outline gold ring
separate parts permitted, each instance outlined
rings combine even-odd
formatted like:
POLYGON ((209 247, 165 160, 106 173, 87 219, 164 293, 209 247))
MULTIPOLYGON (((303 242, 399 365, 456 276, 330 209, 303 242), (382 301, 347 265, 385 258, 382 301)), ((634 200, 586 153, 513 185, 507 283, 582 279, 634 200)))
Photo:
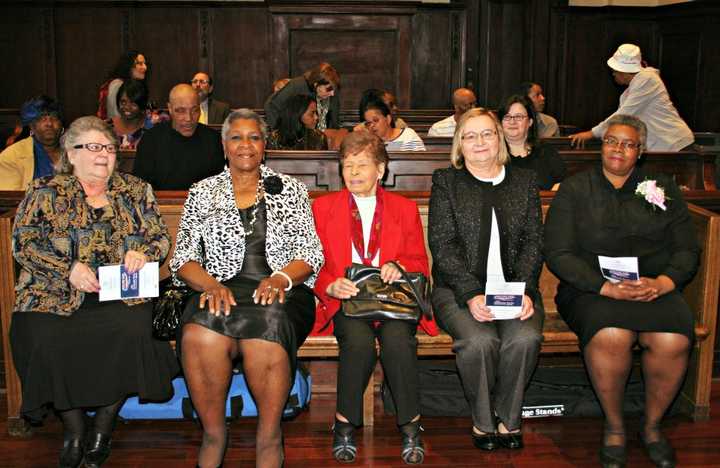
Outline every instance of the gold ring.
POLYGON ((273 292, 277 293, 279 290, 279 288, 273 288, 273 292))

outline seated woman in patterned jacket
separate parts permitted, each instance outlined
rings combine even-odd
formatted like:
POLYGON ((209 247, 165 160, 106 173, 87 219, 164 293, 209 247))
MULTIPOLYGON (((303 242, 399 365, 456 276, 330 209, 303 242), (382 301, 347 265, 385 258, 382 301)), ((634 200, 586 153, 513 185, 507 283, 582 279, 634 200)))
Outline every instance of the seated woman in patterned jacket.
POLYGON ((61 167, 58 174, 34 179, 18 209, 13 230, 13 255, 20 266, 10 333, 13 358, 22 384, 22 413, 25 418, 38 421, 51 407, 58 412, 64 427, 64 441, 59 461, 59 467, 77 467, 84 460, 86 467, 100 467, 109 456, 111 437, 116 416, 128 394, 138 394, 144 400, 165 400, 172 395, 171 379, 178 371, 177 361, 169 343, 152 340, 150 326, 153 305, 146 299, 99 302, 98 266, 122 263, 130 273, 140 270, 148 262, 162 262, 170 250, 170 236, 161 218, 151 186, 136 177, 115 172, 117 142, 111 129, 98 117, 90 116, 75 120, 62 137, 61 167), (86 408, 95 410, 91 427, 86 430, 86 408))
POLYGON ((284 457, 280 424, 296 365, 296 353, 313 327, 315 305, 312 290, 317 273, 323 263, 322 249, 315 231, 306 187, 292 177, 276 173, 262 164, 267 134, 266 124, 258 115, 246 108, 230 113, 223 125, 221 134, 228 167, 221 174, 204 179, 191 187, 178 231, 176 248, 170 267, 173 274, 198 292, 189 300, 183 319, 181 360, 194 406, 198 413, 204 432, 198 463, 202 467, 216 467, 222 463, 226 443, 225 404, 234 359, 242 356, 244 374, 258 407, 256 450, 257 466, 280 467, 284 457))

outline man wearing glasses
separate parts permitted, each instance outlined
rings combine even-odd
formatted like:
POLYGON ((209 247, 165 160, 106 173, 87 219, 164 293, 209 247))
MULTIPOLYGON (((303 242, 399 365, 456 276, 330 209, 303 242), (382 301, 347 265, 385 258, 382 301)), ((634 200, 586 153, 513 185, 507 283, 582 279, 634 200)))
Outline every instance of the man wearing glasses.
POLYGON ((200 102, 200 108, 201 112, 199 122, 206 125, 221 125, 230 112, 230 108, 229 104, 212 98, 214 88, 212 76, 204 72, 197 72, 194 76, 190 83, 197 92, 200 102))

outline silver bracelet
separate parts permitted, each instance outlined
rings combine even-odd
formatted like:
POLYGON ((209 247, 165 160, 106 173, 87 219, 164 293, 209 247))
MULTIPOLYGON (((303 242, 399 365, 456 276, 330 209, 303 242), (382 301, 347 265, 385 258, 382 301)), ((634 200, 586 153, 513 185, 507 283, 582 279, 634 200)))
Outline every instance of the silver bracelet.
POLYGON ((288 285, 284 290, 284 291, 288 291, 292 289, 293 285, 293 284, 292 280, 288 274, 280 270, 278 270, 273 272, 270 276, 272 277, 277 275, 281 275, 282 276, 288 281, 288 285))

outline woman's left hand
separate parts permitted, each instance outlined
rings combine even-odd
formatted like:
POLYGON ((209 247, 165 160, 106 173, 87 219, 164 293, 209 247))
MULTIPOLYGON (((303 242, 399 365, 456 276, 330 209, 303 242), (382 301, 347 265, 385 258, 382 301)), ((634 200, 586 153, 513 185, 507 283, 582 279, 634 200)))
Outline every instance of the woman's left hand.
POLYGON ((124 266, 128 273, 133 273, 143 268, 147 261, 147 257, 143 254, 137 251, 131 250, 126 252, 124 260, 124 266))
POLYGON ((521 312, 519 319, 522 321, 529 319, 534 313, 534 307, 532 299, 528 296, 524 294, 521 312))
MULTIPOLYGON (((394 265, 390 263, 385 263, 387 264, 382 265, 380 271, 381 279, 386 283, 391 283, 400 279, 402 275, 399 269, 394 265)), ((399 262, 395 262, 399 265, 404 268, 399 262)))
POLYGON ((649 302, 656 299, 661 296, 675 290, 675 285, 671 278, 665 275, 661 275, 656 278, 642 277, 638 281, 642 286, 650 289, 650 292, 645 296, 637 299, 640 301, 649 302))
POLYGON ((285 293, 284 289, 288 286, 286 278, 280 275, 263 278, 253 294, 253 299, 255 304, 270 305, 277 301, 282 304, 285 300, 285 293))

